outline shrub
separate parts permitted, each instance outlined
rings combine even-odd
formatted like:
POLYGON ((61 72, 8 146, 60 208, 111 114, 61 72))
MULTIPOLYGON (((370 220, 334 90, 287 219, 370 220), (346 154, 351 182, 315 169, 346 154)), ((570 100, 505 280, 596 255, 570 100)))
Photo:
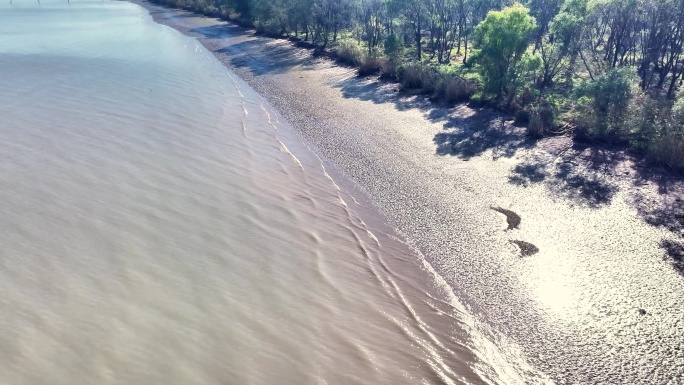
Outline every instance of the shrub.
POLYGON ((524 110, 517 110, 514 115, 514 119, 515 123, 522 124, 528 124, 530 120, 530 112, 526 110, 522 109, 524 110))
POLYGON ((671 115, 674 122, 676 124, 680 126, 684 126, 684 97, 677 99, 674 103, 672 107, 671 115))
POLYGON ((478 90, 475 83, 458 76, 446 74, 440 74, 438 77, 435 93, 435 97, 443 99, 448 103, 456 103, 466 101, 478 90))
POLYGON ((399 69, 399 77, 403 88, 408 89, 418 89, 422 88, 423 83, 421 73, 422 75, 422 69, 420 64, 411 63, 403 66, 399 69))
POLYGON ((258 21, 254 23, 255 27, 257 33, 272 37, 278 37, 282 35, 283 29, 282 25, 276 20, 272 19, 265 22, 258 21))
POLYGON ((395 61, 390 59, 385 61, 380 75, 380 78, 395 81, 398 79, 398 69, 397 65, 395 61))
POLYGON ((597 77, 594 81, 581 83, 577 88, 576 93, 578 100, 576 107, 579 117, 577 121, 587 136, 599 139, 618 139, 631 130, 626 123, 630 121, 629 114, 635 92, 635 74, 633 70, 626 68, 617 68, 597 77))
POLYGON ((221 11, 216 6, 212 5, 209 5, 204 9, 203 13, 208 16, 218 18, 220 18, 222 15, 221 11))
POLYGON ((358 70, 358 76, 366 76, 380 73, 383 69, 384 65, 384 60, 377 56, 373 55, 369 55, 365 57, 358 70))
POLYGON ((548 108, 540 108, 536 107, 532 109, 529 115, 529 121, 527 129, 528 135, 539 138, 545 136, 553 128, 554 124, 554 120, 555 116, 553 111, 548 108))
POLYGON ((361 48, 355 41, 350 40, 346 40, 340 42, 337 48, 337 56, 339 60, 343 63, 353 66, 360 66, 363 62, 364 56, 363 52, 361 48))
MULTIPOLYGON (((684 169, 684 99, 680 99, 671 104, 661 100, 654 100, 649 98, 645 101, 640 101, 637 113, 640 118, 640 132, 644 137, 647 142, 646 148, 648 156, 654 161, 668 166, 676 170, 680 170, 684 169)), ((642 144, 641 149, 645 148, 642 144)))
POLYGON ((401 67, 398 72, 398 76, 404 89, 418 89, 424 92, 434 92, 436 88, 437 73, 435 69, 425 64, 417 63, 409 63, 401 67))
POLYGON ((208 6, 207 2, 204 0, 195 0, 197 1, 190 2, 188 5, 189 9, 194 12, 199 13, 203 13, 208 6))
POLYGON ((684 169, 684 141, 681 136, 672 133, 668 133, 650 142, 648 153, 651 159, 659 163, 664 164, 674 169, 679 170, 684 169))
POLYGON ((557 126, 557 122, 556 121, 559 114, 560 107, 558 101, 552 96, 548 95, 529 105, 524 111, 526 112, 527 123, 527 132, 530 136, 539 138, 549 134, 553 128, 557 126))

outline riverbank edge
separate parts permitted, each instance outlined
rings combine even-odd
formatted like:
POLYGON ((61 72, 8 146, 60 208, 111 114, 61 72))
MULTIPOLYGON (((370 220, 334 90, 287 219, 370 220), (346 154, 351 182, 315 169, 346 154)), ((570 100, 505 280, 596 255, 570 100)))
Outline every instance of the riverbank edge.
MULTIPOLYGON (((533 112, 524 107, 515 108, 507 104, 503 104, 494 99, 480 96, 481 90, 477 83, 462 75, 443 74, 430 66, 417 62, 403 63, 407 71, 400 71, 399 65, 392 60, 371 56, 363 59, 353 58, 343 47, 342 52, 314 42, 302 39, 284 32, 275 33, 227 11, 222 11, 212 7, 204 8, 200 5, 179 7, 164 0, 149 0, 152 4, 193 13, 202 16, 215 18, 232 24, 258 36, 290 42, 295 47, 310 50, 313 57, 325 57, 344 67, 355 69, 359 77, 377 77, 379 81, 398 85, 398 90, 415 95, 423 95, 438 107, 453 107, 463 103, 473 108, 486 108, 503 115, 520 127, 524 127, 528 136, 533 140, 561 136, 570 138, 575 144, 610 151, 617 151, 629 154, 630 158, 641 167, 666 177, 684 177, 684 168, 668 163, 673 161, 679 162, 674 155, 664 153, 660 150, 651 150, 631 145, 630 139, 611 134, 604 138, 590 135, 586 129, 575 131, 567 128, 575 125, 571 121, 564 121, 554 123, 548 122, 546 107, 538 108, 533 112), (410 78, 421 79, 416 86, 402 78, 401 72, 411 72, 410 78), (430 86, 426 86, 424 79, 432 79, 430 86)), ((557 111, 552 114, 557 115, 557 111)))

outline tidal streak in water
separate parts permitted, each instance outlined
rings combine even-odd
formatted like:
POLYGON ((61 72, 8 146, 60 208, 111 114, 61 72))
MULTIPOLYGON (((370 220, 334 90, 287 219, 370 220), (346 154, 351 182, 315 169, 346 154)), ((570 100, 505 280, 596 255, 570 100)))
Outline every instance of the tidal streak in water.
POLYGON ((448 301, 419 258, 400 242, 375 214, 332 180, 321 161, 286 128, 260 97, 220 66, 196 41, 153 23, 145 11, 130 3, 17 1, 0 7, 0 209, 0 371, 4 382, 14 384, 120 383, 125 384, 359 384, 525 382, 492 344, 472 333, 473 320, 448 301))

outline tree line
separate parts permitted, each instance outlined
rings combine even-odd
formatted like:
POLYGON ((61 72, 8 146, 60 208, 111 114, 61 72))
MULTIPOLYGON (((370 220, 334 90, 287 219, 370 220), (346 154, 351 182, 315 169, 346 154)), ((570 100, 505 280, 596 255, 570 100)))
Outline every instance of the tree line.
POLYGON ((526 0, 521 3, 505 0, 155 0, 162 3, 249 24, 265 34, 288 36, 310 42, 337 55, 340 60, 359 67, 362 74, 376 73, 400 82, 406 88, 415 88, 450 102, 472 100, 510 111, 536 135, 570 133, 580 138, 628 145, 673 168, 684 168, 684 99, 677 98, 684 76, 684 0, 526 0))

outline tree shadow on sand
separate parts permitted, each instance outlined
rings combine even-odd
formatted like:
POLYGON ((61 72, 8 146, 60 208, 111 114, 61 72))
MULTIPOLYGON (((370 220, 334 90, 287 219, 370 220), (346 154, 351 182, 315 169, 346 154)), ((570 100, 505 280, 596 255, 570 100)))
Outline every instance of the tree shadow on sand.
POLYGON ((660 245, 664 252, 663 258, 684 277, 684 178, 680 175, 668 171, 649 168, 641 169, 635 182, 636 193, 633 198, 633 205, 641 217, 650 225, 668 230, 672 235, 672 237, 663 238, 660 245))
POLYGON ((348 78, 345 78, 332 85, 341 91, 344 98, 351 99, 356 99, 364 101, 370 101, 376 104, 393 104, 398 111, 418 110, 427 115, 437 107, 429 98, 416 92, 402 92, 400 84, 380 81, 376 79, 372 79, 357 77, 355 73, 350 73, 348 78))
POLYGON ((248 70, 255 76, 284 73, 295 67, 312 67, 319 60, 311 55, 311 51, 307 49, 294 47, 284 39, 275 39, 257 35, 255 31, 246 29, 236 25, 224 23, 216 25, 192 29, 190 32, 201 35, 208 39, 218 40, 232 38, 239 38, 240 42, 227 42, 213 51, 226 54, 229 59, 229 64, 235 68, 248 70))
POLYGON ((509 175, 509 182, 524 187, 542 183, 554 195, 591 208, 596 208, 610 204, 621 186, 629 189, 630 205, 647 224, 668 230, 673 235, 667 238, 663 238, 659 245, 664 253, 664 258, 679 274, 684 275, 684 178, 667 170, 654 168, 618 149, 574 143, 566 140, 570 147, 543 152, 539 151, 526 154, 522 162, 514 166, 509 175))
POLYGON ((679 240, 663 239, 660 244, 660 247, 665 251, 663 259, 670 263, 675 270, 681 275, 684 276, 684 242, 679 240))
POLYGON ((467 161, 491 151, 493 160, 518 156, 520 150, 526 150, 520 161, 513 169, 509 177, 509 182, 521 186, 543 183, 553 195, 579 205, 591 207, 598 207, 609 204, 619 189, 617 184, 610 178, 621 158, 609 151, 584 145, 574 145, 555 154, 533 150, 537 146, 537 141, 528 136, 524 127, 514 125, 498 112, 485 108, 471 108, 466 105, 448 106, 435 103, 426 96, 399 91, 400 85, 355 77, 350 77, 335 84, 346 98, 353 98, 380 104, 392 103, 398 111, 418 109, 428 121, 442 125, 443 131, 436 134, 433 139, 436 146, 436 155, 451 156, 467 161))
POLYGON ((416 91, 402 91, 400 84, 383 82, 375 79, 368 79, 351 76, 338 82, 333 85, 341 90, 343 97, 372 102, 376 104, 392 104, 398 111, 417 110, 423 114, 424 118, 433 123, 441 124, 444 131, 436 134, 433 139, 436 146, 436 154, 444 156, 448 155, 457 157, 463 160, 468 160, 491 150, 495 159, 512 157, 520 148, 528 148, 534 146, 534 141, 525 135, 525 129, 513 125, 502 116, 491 109, 481 108, 470 108, 465 105, 446 105, 432 100, 429 96, 416 91))
POLYGON ((501 158, 512 158, 519 149, 533 147, 535 142, 525 135, 524 128, 514 126, 505 122, 502 117, 478 124, 464 124, 451 129, 445 127, 446 132, 435 134, 434 141, 437 146, 436 153, 440 155, 448 155, 457 157, 463 160, 469 160, 474 157, 479 156, 490 150, 494 160, 501 158))
POLYGON ((684 177, 680 174, 675 173, 670 170, 660 169, 652 167, 637 168, 637 176, 634 181, 634 188, 639 193, 634 195, 633 205, 649 224, 666 229, 679 235, 684 235, 684 177))
MULTIPOLYGON (((434 135, 436 154, 466 160, 482 155, 491 150, 493 158, 515 158, 519 161, 512 168, 508 177, 509 183, 523 187, 541 184, 552 196, 574 205, 596 209, 610 205, 621 188, 628 188, 636 199, 633 205, 644 220, 651 225, 666 228, 678 236, 684 233, 684 196, 680 199, 674 197, 673 191, 684 191, 684 181, 673 183, 671 173, 655 172, 652 176, 643 170, 653 170, 652 165, 646 164, 623 149, 592 143, 578 143, 567 137, 546 138, 540 141, 536 141, 526 136, 525 129, 511 124, 500 114, 489 109, 474 109, 464 105, 446 106, 435 103, 426 96, 399 91, 401 85, 350 76, 333 84, 340 89, 344 97, 368 101, 378 104, 392 104, 398 111, 419 110, 428 121, 442 125, 443 131, 434 135), (641 192, 631 192, 636 189, 630 183, 656 183, 658 187, 654 202, 644 205, 637 204, 638 200, 647 196, 641 192)), ((665 257, 680 274, 684 275, 684 237, 679 240, 663 240, 660 245, 665 252, 665 257)))
POLYGON ((513 168, 509 175, 509 183, 525 187, 536 184, 543 184, 553 195, 583 206, 595 208, 610 204, 619 189, 619 185, 615 179, 617 175, 618 166, 621 161, 621 157, 604 149, 577 144, 572 144, 567 141, 569 146, 555 153, 538 151, 526 154, 522 161, 513 168))

